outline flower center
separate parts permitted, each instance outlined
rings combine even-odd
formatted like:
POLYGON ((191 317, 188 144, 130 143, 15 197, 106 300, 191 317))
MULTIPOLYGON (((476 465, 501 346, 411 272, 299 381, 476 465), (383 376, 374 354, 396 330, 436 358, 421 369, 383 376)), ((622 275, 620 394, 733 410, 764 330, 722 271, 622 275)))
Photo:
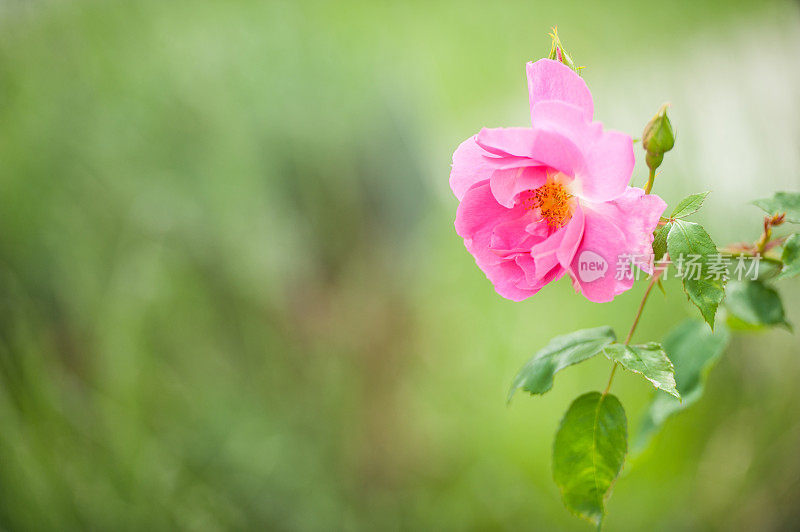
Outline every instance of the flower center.
POLYGON ((559 182, 549 180, 546 184, 534 190, 529 191, 530 195, 524 200, 524 206, 529 209, 539 209, 541 215, 551 227, 558 228, 566 224, 570 219, 572 215, 572 209, 570 204, 570 200, 573 196, 567 192, 566 188, 559 182))

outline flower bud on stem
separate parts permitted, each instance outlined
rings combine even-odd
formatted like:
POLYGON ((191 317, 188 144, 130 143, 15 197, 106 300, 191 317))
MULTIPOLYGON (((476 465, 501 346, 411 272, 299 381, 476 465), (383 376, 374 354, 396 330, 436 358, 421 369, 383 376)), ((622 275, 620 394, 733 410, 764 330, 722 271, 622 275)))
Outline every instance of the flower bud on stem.
MULTIPOLYGON (((664 155, 674 147, 675 137, 670 120, 667 115, 669 104, 665 103, 661 106, 656 114, 645 127, 642 137, 642 143, 646 153, 646 163, 649 169, 649 177, 644 189, 645 194, 649 194, 653 186, 657 168, 662 164, 664 155)), ((625 346, 629 344, 641 317, 646 302, 653 288, 666 268, 662 267, 654 270, 649 284, 644 294, 625 342, 625 346)), ((615 362, 610 375, 604 395, 609 392, 618 364, 615 362)), ((558 36, 554 36, 554 46, 558 36)), ((665 254, 665 258, 667 261, 669 256, 665 254)))
POLYGON ((552 40, 550 51, 548 55, 548 59, 559 61, 578 73, 582 67, 576 67, 571 57, 563 47, 558 35, 556 26, 554 26, 551 33, 549 34, 552 40))
POLYGON ((785 213, 780 213, 773 216, 765 216, 763 226, 764 227, 762 235, 755 245, 760 254, 766 251, 767 247, 770 242, 772 234, 772 227, 774 227, 783 224, 785 217, 785 213))
POLYGON ((674 147, 675 137, 671 123, 667 115, 667 109, 670 105, 666 102, 660 108, 656 114, 648 123, 645 127, 642 137, 642 144, 646 152, 646 163, 649 169, 649 176, 647 184, 645 186, 645 193, 649 194, 652 188, 656 174, 655 173, 656 169, 662 164, 664 153, 669 151, 674 147))

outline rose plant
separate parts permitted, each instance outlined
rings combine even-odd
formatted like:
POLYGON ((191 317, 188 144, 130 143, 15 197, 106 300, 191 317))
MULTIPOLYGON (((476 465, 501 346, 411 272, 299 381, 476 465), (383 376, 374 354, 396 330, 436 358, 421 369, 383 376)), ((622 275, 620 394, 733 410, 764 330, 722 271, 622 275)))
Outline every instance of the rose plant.
POLYGON ((592 94, 554 29, 549 57, 526 64, 532 127, 484 128, 460 144, 454 153, 449 185, 459 201, 455 221, 456 232, 499 295, 516 302, 529 298, 546 285, 568 275, 575 290, 594 303, 603 303, 632 288, 640 269, 649 279, 631 326, 622 342, 608 325, 582 330, 554 338, 537 352, 518 373, 508 394, 509 402, 518 389, 537 396, 551 389, 556 372, 602 353, 613 364, 605 390, 588 392, 574 400, 561 421, 553 446, 553 475, 568 510, 600 527, 605 514, 604 504, 631 448, 643 448, 668 417, 700 399, 707 371, 719 359, 730 339, 731 331, 781 326, 790 330, 775 282, 800 275, 800 233, 777 236, 772 231, 785 223, 800 224, 800 193, 781 192, 753 203, 766 212, 759 241, 718 247, 700 224, 685 219, 699 210, 709 192, 690 194, 665 217, 666 203, 652 192, 658 168, 675 143, 675 136, 665 104, 646 125, 641 139, 649 174, 642 188, 630 186, 634 165, 633 138, 595 122, 592 94), (669 332, 661 342, 631 343, 649 295, 670 269, 681 279, 683 289, 703 319, 685 321, 669 332), (630 444, 624 406, 610 391, 618 367, 639 374, 657 389, 630 444))

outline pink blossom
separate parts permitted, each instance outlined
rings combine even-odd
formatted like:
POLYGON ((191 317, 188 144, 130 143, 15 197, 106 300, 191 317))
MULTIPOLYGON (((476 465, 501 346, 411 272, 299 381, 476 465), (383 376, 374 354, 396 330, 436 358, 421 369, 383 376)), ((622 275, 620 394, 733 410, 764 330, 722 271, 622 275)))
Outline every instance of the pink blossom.
POLYGON ((628 186, 634 166, 632 139, 621 132, 604 130, 601 123, 593 121, 593 99, 585 81, 572 70, 558 61, 543 59, 527 65, 532 128, 485 128, 462 143, 454 153, 449 185, 460 202, 454 226, 477 263, 502 297, 517 301, 530 297, 544 286, 568 273, 575 289, 593 302, 606 302, 632 287, 633 275, 619 275, 618 263, 632 257, 635 265, 651 274, 649 262, 654 230, 667 204, 656 195, 645 195, 642 189, 628 186))

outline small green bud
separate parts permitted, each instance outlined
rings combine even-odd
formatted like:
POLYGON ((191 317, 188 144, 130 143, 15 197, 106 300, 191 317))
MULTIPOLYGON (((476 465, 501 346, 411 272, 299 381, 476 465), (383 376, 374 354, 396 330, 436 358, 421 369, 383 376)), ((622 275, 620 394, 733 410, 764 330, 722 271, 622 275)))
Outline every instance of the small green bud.
POLYGON ((549 34, 552 40, 550 51, 548 55, 549 59, 561 62, 578 73, 581 67, 576 67, 571 57, 564 48, 558 36, 557 27, 552 27, 552 33, 549 34))
POLYGON ((655 170, 657 168, 662 164, 664 155, 662 154, 656 154, 652 152, 646 152, 646 163, 648 167, 655 170))
POLYGON ((642 137, 642 142, 643 146, 647 152, 646 162, 651 169, 657 168, 663 160, 663 154, 671 150, 674 146, 675 138, 672 126, 667 114, 667 109, 670 104, 663 104, 656 114, 645 127, 642 137))

